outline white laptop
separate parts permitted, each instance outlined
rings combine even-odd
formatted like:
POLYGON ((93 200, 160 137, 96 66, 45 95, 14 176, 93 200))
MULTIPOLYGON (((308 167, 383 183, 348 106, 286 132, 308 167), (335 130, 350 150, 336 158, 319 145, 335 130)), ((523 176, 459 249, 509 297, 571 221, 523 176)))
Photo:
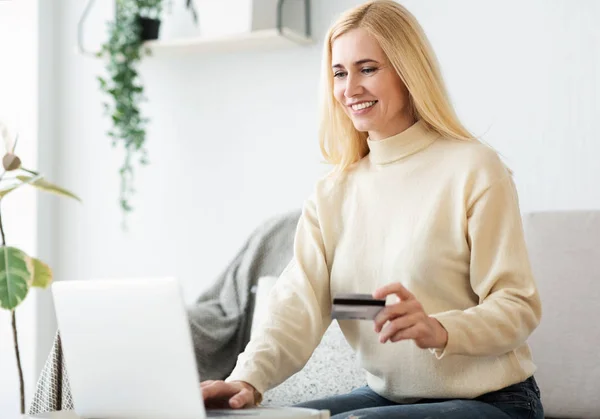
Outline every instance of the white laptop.
POLYGON ((52 290, 60 334, 76 414, 84 419, 179 419, 230 418, 327 419, 330 413, 298 408, 264 408, 233 410, 205 410, 200 387, 188 318, 178 282, 173 278, 150 278, 146 279, 125 279, 65 281, 53 283, 52 290))

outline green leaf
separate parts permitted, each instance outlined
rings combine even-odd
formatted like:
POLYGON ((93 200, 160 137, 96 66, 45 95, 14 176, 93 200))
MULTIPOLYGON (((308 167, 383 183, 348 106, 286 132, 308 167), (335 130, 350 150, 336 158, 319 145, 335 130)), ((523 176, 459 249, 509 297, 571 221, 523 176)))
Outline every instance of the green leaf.
MULTIPOLYGON (((65 189, 51 183, 43 179, 39 179, 31 182, 31 185, 43 191, 72 198, 77 200, 81 202, 80 198, 71 192, 65 189)), ((26 182, 31 181, 31 177, 21 175, 16 177, 21 181, 26 182)))
POLYGON ((0 189, 0 199, 2 198, 9 193, 16 189, 21 185, 19 184, 13 184, 11 185, 0 189))
POLYGON ((24 185, 41 179, 41 175, 37 173, 21 167, 21 170, 32 174, 35 176, 31 177, 26 180, 19 179, 19 176, 18 176, 10 181, 16 181, 19 183, 14 183, 1 189, 0 190, 0 200, 9 193, 19 188, 24 185))
POLYGON ((32 278, 33 268, 31 258, 17 248, 2 246, 0 249, 0 307, 8 310, 12 310, 18 306, 25 298, 28 292, 32 278))
POLYGON ((49 266, 38 259, 34 258, 31 258, 33 266, 33 278, 31 286, 41 288, 47 288, 52 281, 53 277, 52 271, 49 266))

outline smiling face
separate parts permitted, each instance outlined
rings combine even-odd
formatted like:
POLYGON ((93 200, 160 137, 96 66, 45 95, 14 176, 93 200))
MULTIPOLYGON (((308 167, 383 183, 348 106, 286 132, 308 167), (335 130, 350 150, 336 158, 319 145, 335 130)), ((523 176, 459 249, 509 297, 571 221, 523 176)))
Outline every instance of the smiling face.
POLYGON ((390 63, 377 41, 363 29, 359 28, 345 33, 334 40, 332 46, 332 69, 334 76, 334 96, 350 118, 358 131, 367 132, 372 140, 380 140, 402 132, 415 122, 410 107, 408 90, 390 63))

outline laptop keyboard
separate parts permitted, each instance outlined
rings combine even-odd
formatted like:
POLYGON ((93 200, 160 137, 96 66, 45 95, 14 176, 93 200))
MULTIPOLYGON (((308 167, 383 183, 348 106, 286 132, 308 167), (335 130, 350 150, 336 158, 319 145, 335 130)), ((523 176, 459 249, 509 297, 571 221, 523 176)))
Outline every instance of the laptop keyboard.
POLYGON ((257 419, 261 418, 268 419, 306 419, 310 417, 316 418, 321 416, 313 412, 300 409, 286 408, 252 408, 250 409, 241 409, 237 410, 229 409, 206 409, 206 418, 227 418, 234 419, 238 418, 257 419))
POLYGON ((244 412, 243 410, 235 411, 216 411, 206 410, 207 418, 234 418, 248 416, 252 416, 256 417, 258 413, 254 412, 244 412))

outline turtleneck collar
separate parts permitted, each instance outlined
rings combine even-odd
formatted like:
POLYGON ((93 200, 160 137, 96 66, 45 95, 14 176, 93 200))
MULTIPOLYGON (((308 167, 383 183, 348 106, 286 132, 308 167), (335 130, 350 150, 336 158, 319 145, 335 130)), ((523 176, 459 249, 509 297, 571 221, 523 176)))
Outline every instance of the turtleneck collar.
POLYGON ((367 139, 369 150, 369 159, 376 164, 387 164, 402 159, 418 152, 424 149, 433 143, 440 135, 434 131, 429 130, 423 121, 419 120, 414 124, 400 133, 390 137, 380 140, 375 140, 367 139))

